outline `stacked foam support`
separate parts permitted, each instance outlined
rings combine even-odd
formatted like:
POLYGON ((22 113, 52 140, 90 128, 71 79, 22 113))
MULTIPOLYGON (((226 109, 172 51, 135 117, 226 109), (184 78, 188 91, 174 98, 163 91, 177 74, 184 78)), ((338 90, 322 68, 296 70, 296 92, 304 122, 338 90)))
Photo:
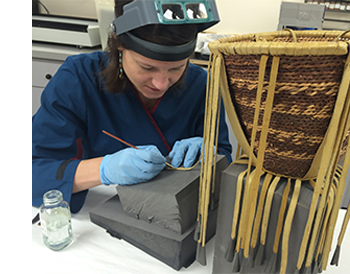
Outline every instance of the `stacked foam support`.
MULTIPOLYGON (((176 270, 190 266, 195 259, 197 243, 194 239, 197 210, 200 167, 196 165, 194 169, 186 171, 170 170, 164 170, 158 176, 146 183, 129 186, 117 186, 118 194, 89 213, 91 221, 107 230, 112 236, 127 241, 176 270)), ((215 232, 220 185, 218 184, 214 193, 208 220, 208 229, 207 240, 211 239, 215 232)), ((219 155, 217 159, 216 174, 216 181, 219 181, 220 174, 227 166, 226 157, 219 155)))
MULTIPOLYGON (((279 181, 273 191, 270 216, 267 223, 265 241, 262 241, 261 229, 259 229, 257 244, 247 258, 244 257, 241 250, 237 253, 228 247, 232 244, 230 237, 231 233, 235 200, 237 187, 238 176, 247 169, 247 165, 235 164, 229 167, 222 173, 221 182, 221 188, 215 245, 213 267, 213 274, 226 273, 277 273, 280 268, 281 247, 275 255, 273 249, 276 238, 276 229, 278 225, 279 215, 284 193, 288 184, 288 180, 284 178, 279 181)), ((286 273, 304 273, 306 269, 296 270, 295 268, 298 258, 303 235, 306 224, 312 197, 313 189, 308 183, 304 183, 301 187, 300 195, 296 207, 293 221, 289 238, 290 242, 288 253, 288 261, 286 273)), ((314 256, 311 270, 317 273, 321 268, 314 256)), ((262 187, 266 176, 263 176, 260 181, 259 188, 259 197, 263 191, 262 187)), ((286 208, 290 207, 292 191, 289 192, 286 208)), ((246 185, 244 179, 243 185, 246 185)), ((278 244, 281 245, 281 240, 278 244)))

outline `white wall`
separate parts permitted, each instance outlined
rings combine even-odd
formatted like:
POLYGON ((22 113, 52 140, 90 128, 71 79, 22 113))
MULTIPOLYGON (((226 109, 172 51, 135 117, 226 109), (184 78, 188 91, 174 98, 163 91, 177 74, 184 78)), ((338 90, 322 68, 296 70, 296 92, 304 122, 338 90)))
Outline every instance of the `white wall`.
MULTIPOLYGON (((218 24, 208 30, 210 32, 215 32, 227 34, 242 34, 273 31, 276 31, 279 19, 280 8, 282 0, 216 0, 216 2, 221 20, 218 24)), ((286 2, 293 2, 304 3, 304 0, 283 0, 286 2)))

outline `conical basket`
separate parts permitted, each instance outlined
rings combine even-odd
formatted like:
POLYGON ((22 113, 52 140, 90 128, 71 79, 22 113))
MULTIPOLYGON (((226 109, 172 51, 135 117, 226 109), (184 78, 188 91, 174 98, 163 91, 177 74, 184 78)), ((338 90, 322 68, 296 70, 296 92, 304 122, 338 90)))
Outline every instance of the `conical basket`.
POLYGON ((249 154, 253 127, 259 78, 259 69, 261 65, 261 57, 267 53, 269 57, 266 63, 264 78, 261 83, 262 91, 259 117, 255 139, 254 154, 257 155, 263 117, 266 101, 267 92, 270 86, 271 69, 273 56, 280 56, 275 86, 272 110, 268 128, 263 168, 273 173, 296 178, 311 178, 316 176, 320 160, 316 156, 324 139, 332 117, 338 93, 344 75, 344 65, 347 60, 349 35, 345 35, 341 38, 337 38, 342 32, 305 31, 295 32, 284 31, 284 32, 267 33, 220 39, 210 45, 210 50, 222 52, 224 60, 229 90, 233 106, 239 122, 239 130, 237 124, 232 125, 235 134, 241 140, 240 144, 245 152, 249 154))
MULTIPOLYGON (((288 178, 288 188, 294 189, 293 194, 286 192, 283 203, 285 207, 280 212, 286 212, 286 219, 279 217, 279 231, 283 237, 280 273, 285 273, 288 255, 289 235, 301 185, 307 183, 314 188, 308 218, 301 245, 300 252, 296 269, 300 270, 302 266, 310 267, 316 248, 318 253, 323 253, 321 265, 325 269, 334 229, 350 163, 349 143, 350 115, 350 56, 349 52, 350 36, 349 32, 333 31, 294 31, 288 30, 244 35, 220 39, 209 44, 211 55, 209 69, 203 151, 208 151, 202 164, 202 173, 200 185, 200 199, 198 209, 198 217, 201 227, 199 241, 204 245, 210 191, 213 187, 210 181, 212 176, 211 165, 213 161, 210 151, 217 143, 218 110, 222 98, 233 130, 246 160, 238 159, 233 164, 247 163, 248 168, 237 182, 237 193, 232 227, 231 238, 236 243, 235 252, 244 249, 244 257, 248 258, 250 250, 254 249, 257 239, 252 240, 253 229, 259 232, 260 220, 256 215, 260 210, 257 206, 257 199, 264 207, 264 197, 258 197, 260 177, 267 173, 277 178, 276 185, 280 177, 288 178), (344 165, 342 171, 338 166, 338 161, 344 157, 344 165), (324 213, 327 208, 329 215, 325 221, 324 213), (243 180, 246 186, 241 190, 243 180), (292 196, 289 207, 288 200, 292 196)), ((350 214, 348 210, 342 230, 344 233, 350 214)), ((276 236, 275 243, 277 253, 280 238, 276 236)), ((269 180, 262 188, 269 189, 271 185, 269 180)), ((267 229, 262 222, 261 229, 267 229)))

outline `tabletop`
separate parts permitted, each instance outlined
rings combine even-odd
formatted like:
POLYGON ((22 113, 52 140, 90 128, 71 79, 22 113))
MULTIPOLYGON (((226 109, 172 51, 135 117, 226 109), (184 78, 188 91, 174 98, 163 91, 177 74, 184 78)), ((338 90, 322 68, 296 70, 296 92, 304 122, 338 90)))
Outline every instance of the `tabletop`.
MULTIPOLYGON (((38 266, 39 273, 59 274, 82 273, 86 274, 93 273, 111 273, 134 274, 146 273, 151 274, 155 273, 170 274, 178 273, 199 274, 207 274, 212 273, 212 269, 215 241, 215 236, 206 244, 207 260, 207 266, 202 266, 196 261, 187 268, 183 268, 177 271, 146 253, 123 240, 119 240, 110 236, 104 229, 94 224, 90 221, 89 212, 94 208, 103 203, 115 195, 117 193, 115 186, 100 186, 90 189, 83 208, 80 212, 72 215, 72 227, 74 238, 73 242, 65 249, 57 252, 51 250, 44 246, 42 239, 41 227, 37 225, 32 225, 32 266, 38 266)), ((339 267, 328 266, 324 273, 328 274, 335 273, 340 274, 347 273, 350 266, 350 262, 345 258, 350 251, 350 238, 349 233, 346 233, 342 247, 339 267)), ((340 211, 334 235, 333 246, 330 257, 332 256, 333 252, 343 219, 345 214, 345 209, 340 211)), ((38 213, 38 208, 32 207, 32 218, 38 213)))
MULTIPOLYGON (((207 253, 207 266, 202 266, 196 261, 190 266, 177 271, 146 253, 123 240, 119 240, 110 236, 104 229, 96 225, 90 221, 89 212, 94 208, 103 203, 112 197, 117 193, 115 186, 100 186, 90 189, 84 205, 81 211, 72 215, 71 221, 74 239, 72 243, 65 249, 57 252, 51 250, 44 246, 42 238, 41 227, 37 225, 32 225, 32 261, 33 265, 40 265, 40 273, 61 273, 67 274, 80 272, 85 274, 94 273, 121 273, 125 274, 156 273, 168 274, 181 273, 185 272, 189 274, 202 274, 211 273, 212 267, 212 259, 214 251, 214 238, 208 242, 206 247, 207 253)), ((38 212, 38 208, 33 207, 32 212, 33 218, 38 212)))

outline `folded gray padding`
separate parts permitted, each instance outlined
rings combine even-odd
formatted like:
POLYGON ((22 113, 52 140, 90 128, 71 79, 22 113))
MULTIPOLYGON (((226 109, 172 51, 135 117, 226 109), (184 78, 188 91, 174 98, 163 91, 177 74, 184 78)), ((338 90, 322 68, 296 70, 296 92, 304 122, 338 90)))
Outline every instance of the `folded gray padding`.
MULTIPOLYGON (((195 261, 197 244, 193 239, 195 224, 183 234, 179 234, 167 229, 162 228, 133 218, 124 214, 118 195, 117 195, 90 212, 90 217, 91 221, 105 229, 114 237, 125 240, 150 255, 156 258, 176 270, 189 266, 195 261)), ((209 212, 207 241, 215 234, 215 228, 217 213, 217 209, 209 212)), ((115 243, 111 242, 111 244, 118 244, 117 240, 115 243)))
MULTIPOLYGON (((164 170, 153 179, 145 183, 125 187, 117 186, 118 194, 106 202, 91 211, 90 216, 91 221, 105 229, 114 237, 125 240, 168 265, 176 270, 189 266, 196 258, 197 243, 194 239, 197 215, 199 188, 200 164, 190 171, 164 170)), ((215 191, 213 195, 208 217, 206 240, 208 241, 215 233, 220 186, 220 179, 221 171, 227 167, 227 161, 225 156, 217 155, 217 162, 215 191)))
MULTIPOLYGON (((117 191, 124 210, 125 214, 134 218, 171 230, 180 234, 185 232, 195 223, 197 216, 199 179, 200 169, 200 162, 194 169, 185 171, 164 170, 157 176, 148 182, 129 186, 117 186, 117 191)), ((225 156, 221 155, 217 155, 216 180, 217 183, 213 202, 217 205, 219 196, 220 173, 227 167, 227 160, 225 156)))

